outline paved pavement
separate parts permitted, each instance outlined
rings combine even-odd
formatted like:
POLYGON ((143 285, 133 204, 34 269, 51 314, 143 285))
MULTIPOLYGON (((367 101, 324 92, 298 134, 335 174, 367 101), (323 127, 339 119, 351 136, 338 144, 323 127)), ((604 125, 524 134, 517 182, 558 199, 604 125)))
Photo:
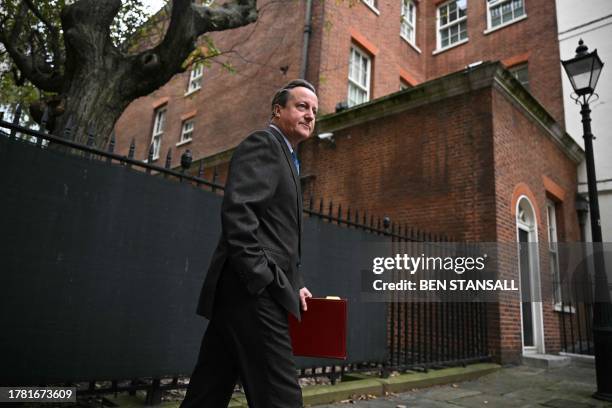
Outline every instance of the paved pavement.
POLYGON ((381 408, 406 408, 411 407, 434 408, 482 407, 501 408, 511 407, 532 408, 569 408, 612 407, 612 403, 598 400, 591 397, 595 389, 595 371, 592 365, 581 363, 574 363, 562 368, 548 369, 534 368, 523 366, 505 368, 475 380, 450 385, 433 387, 359 401, 359 397, 339 403, 316 406, 320 408, 362 407, 381 408))

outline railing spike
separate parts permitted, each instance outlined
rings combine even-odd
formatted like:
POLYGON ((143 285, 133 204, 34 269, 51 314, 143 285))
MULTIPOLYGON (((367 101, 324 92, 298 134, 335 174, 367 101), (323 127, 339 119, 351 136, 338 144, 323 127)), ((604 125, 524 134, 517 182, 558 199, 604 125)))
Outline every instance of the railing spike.
POLYGON ((134 158, 135 150, 135 140, 133 137, 130 144, 128 155, 128 158, 132 159, 134 158))
MULTIPOLYGON (((147 162, 149 164, 151 164, 153 160, 155 148, 154 143, 151 143, 149 149, 148 153, 147 162)), ((148 167, 147 169, 147 173, 150 173, 150 169, 148 167)))
MULTIPOLYGON (((212 183, 215 184, 217 181, 218 175, 218 171, 217 166, 214 166, 213 171, 212 183)), ((216 188, 213 184, 212 191, 215 192, 216 190, 216 188)))
POLYGON ((87 140, 86 145, 91 147, 93 145, 95 137, 95 134, 93 125, 91 123, 88 125, 88 129, 87 140))
POLYGON ((114 153, 115 146, 116 142, 116 135, 114 129, 111 133, 111 135, 107 151, 110 153, 114 153))
POLYGON ((191 166, 192 162, 192 154, 190 149, 186 149, 184 153, 181 156, 181 172, 183 173, 188 170, 191 166))
POLYGON ((383 225, 385 229, 388 229, 391 222, 390 218, 387 216, 385 216, 383 220, 383 225))
MULTIPOLYGON (((12 123, 15 125, 19 125, 21 116, 22 110, 21 104, 18 104, 15 110, 12 123)), ((12 129, 9 136, 9 139, 12 139, 16 137, 17 133, 16 129, 12 129)))
POLYGON ((46 133, 47 131, 47 129, 46 129, 49 118, 49 107, 50 106, 46 105, 42 116, 40 126, 41 124, 41 131, 46 133))
POLYGON ((201 160, 199 162, 198 174, 198 178, 203 178, 204 176, 204 162, 205 161, 201 160))
MULTIPOLYGON (((87 137, 86 146, 91 147, 93 146, 95 136, 94 135, 94 131, 93 126, 91 123, 88 125, 87 132, 87 137)), ((88 151, 84 152, 84 157, 88 159, 92 156, 91 155, 88 151)))
POLYGON ((166 169, 170 169, 172 157, 172 150, 171 146, 168 150, 166 158, 165 167, 166 169))
POLYGON ((68 140, 72 140, 72 135, 74 123, 74 116, 71 114, 68 119, 64 127, 63 133, 64 137, 64 139, 68 140))

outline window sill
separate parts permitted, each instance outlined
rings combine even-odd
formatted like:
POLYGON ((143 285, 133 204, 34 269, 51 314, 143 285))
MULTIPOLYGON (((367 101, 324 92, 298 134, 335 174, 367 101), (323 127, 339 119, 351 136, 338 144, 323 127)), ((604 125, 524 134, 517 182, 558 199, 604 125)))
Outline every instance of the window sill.
POLYGON ((575 307, 571 306, 563 306, 562 303, 558 302, 557 301, 554 305, 554 310, 555 312, 564 313, 568 313, 575 314, 576 312, 575 307))
POLYGON ((200 88, 195 89, 191 91, 186 92, 184 95, 184 97, 190 96, 191 95, 201 90, 201 86, 200 88))
POLYGON ((527 18, 527 14, 524 14, 524 15, 520 17, 500 25, 493 28, 489 28, 482 32, 486 35, 514 24, 519 22, 527 18))
POLYGON ((400 33, 400 37, 411 46, 414 50, 420 54, 423 52, 411 41, 402 35, 400 33))
POLYGON ((190 143, 192 140, 192 138, 191 138, 184 140, 177 143, 176 146, 177 147, 190 143))
MULTIPOLYGON (((153 157, 150 163, 153 163, 159 159, 159 156, 155 157, 153 157)), ((149 163, 148 158, 146 159, 145 160, 144 158, 143 163, 149 163)))
POLYGON ((365 5, 373 12, 378 16, 380 16, 380 11, 376 8, 373 6, 362 0, 362 3, 365 5))
POLYGON ((442 53, 446 51, 464 44, 468 42, 469 41, 469 37, 465 39, 458 42, 448 46, 444 48, 437 49, 432 52, 432 55, 436 55, 442 53))

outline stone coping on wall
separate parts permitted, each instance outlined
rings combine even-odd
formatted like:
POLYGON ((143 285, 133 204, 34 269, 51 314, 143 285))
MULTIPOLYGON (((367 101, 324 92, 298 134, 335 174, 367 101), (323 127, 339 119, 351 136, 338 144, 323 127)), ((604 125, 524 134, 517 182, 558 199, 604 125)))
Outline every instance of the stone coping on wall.
POLYGON ((415 87, 397 92, 340 112, 326 115, 318 119, 316 133, 332 132, 355 126, 449 98, 486 88, 491 88, 500 92, 548 135, 566 155, 576 163, 580 163, 584 156, 584 151, 562 128, 538 101, 503 66, 500 62, 485 62, 478 65, 422 83, 415 87))

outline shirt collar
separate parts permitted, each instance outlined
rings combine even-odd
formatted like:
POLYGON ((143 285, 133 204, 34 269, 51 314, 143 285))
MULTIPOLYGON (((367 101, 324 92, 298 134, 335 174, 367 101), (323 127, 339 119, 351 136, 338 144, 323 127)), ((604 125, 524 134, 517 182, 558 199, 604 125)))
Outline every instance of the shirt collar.
POLYGON ((271 123, 270 124, 269 126, 272 127, 278 131, 283 137, 283 138, 287 145, 291 154, 293 154, 293 149, 290 143, 282 131, 275 125, 271 123))

